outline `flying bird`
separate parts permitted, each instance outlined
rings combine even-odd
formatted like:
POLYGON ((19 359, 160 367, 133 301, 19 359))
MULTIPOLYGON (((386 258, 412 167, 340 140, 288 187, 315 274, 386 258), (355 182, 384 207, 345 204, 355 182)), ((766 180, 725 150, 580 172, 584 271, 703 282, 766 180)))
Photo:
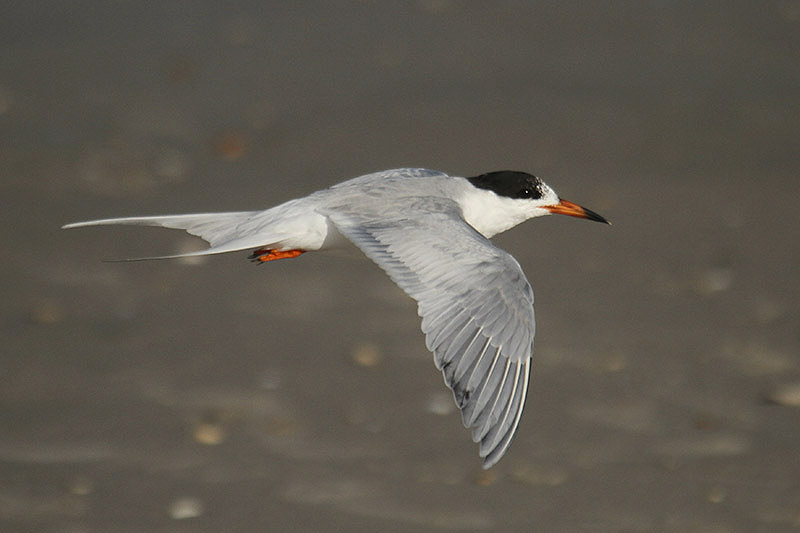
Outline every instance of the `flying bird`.
POLYGON ((63 228, 103 225, 142 225, 181 229, 208 242, 208 249, 144 260, 198 256, 248 250, 250 259, 258 263, 296 257, 303 253, 339 247, 350 241, 381 267, 400 288, 417 302, 427 346, 453 395, 465 426, 471 429, 485 468, 493 466, 507 451, 520 421, 528 387, 535 328, 533 291, 518 262, 488 239, 531 218, 551 214, 561 214, 606 223, 607 219, 574 203, 560 199, 554 190, 537 177, 524 172, 504 170, 466 178, 426 169, 401 168, 364 175, 262 211, 212 213, 114 218, 66 224, 63 228))

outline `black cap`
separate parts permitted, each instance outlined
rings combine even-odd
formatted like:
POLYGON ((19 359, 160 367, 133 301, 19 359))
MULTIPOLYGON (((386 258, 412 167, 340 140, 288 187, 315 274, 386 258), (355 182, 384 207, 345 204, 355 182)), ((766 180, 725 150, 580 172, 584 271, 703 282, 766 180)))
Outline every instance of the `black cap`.
POLYGON ((517 199, 538 199, 542 197, 544 193, 543 182, 537 177, 524 172, 505 170, 486 173, 472 178, 467 178, 470 183, 474 186, 481 189, 489 190, 500 196, 517 199))

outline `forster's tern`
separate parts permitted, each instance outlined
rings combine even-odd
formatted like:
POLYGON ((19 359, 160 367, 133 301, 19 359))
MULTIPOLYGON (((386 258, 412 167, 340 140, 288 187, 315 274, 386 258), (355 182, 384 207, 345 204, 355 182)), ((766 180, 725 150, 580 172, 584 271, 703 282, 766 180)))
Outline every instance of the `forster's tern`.
POLYGON ((358 177, 263 211, 115 218, 67 224, 64 228, 112 224, 144 225, 181 229, 210 243, 205 250, 163 257, 168 258, 207 255, 243 250, 251 251, 250 259, 260 263, 335 247, 349 240, 377 264, 417 303, 426 343, 453 394, 465 426, 471 429, 485 469, 495 464, 506 452, 518 425, 527 391, 535 328, 533 292, 518 262, 488 239, 531 218, 556 213, 608 223, 602 216, 558 197, 554 190, 537 177, 523 172, 499 171, 465 179, 426 169, 394 169, 358 177))

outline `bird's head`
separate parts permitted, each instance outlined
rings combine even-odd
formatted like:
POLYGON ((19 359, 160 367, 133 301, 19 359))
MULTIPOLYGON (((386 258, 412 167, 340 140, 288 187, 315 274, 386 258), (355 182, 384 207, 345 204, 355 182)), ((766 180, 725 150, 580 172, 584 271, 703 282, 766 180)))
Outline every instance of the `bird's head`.
POLYGON ((562 214, 610 224, 604 217, 590 210, 571 202, 560 199, 554 190, 539 178, 528 173, 507 170, 487 173, 467 179, 472 189, 462 201, 465 220, 487 238, 506 230, 528 219, 549 214, 562 214))

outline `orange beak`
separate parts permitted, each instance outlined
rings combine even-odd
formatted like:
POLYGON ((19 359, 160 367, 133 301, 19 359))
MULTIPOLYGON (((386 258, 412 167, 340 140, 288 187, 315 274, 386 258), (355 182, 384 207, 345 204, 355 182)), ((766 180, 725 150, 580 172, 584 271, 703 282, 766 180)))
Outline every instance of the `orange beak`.
POLYGON ((600 215, 590 210, 571 202, 562 199, 559 204, 543 207, 545 209, 554 214, 561 214, 590 220, 610 224, 610 222, 600 215))

